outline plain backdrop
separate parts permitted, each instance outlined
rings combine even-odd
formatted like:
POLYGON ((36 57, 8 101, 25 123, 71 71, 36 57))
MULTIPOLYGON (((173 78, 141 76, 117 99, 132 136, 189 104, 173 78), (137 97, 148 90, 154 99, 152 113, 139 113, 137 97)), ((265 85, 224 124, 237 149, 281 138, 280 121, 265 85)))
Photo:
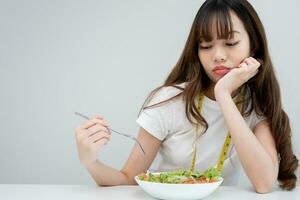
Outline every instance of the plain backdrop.
MULTIPOLYGON (((139 129, 135 121, 143 102, 151 90, 162 84, 179 57, 182 51, 195 15, 204 0, 185 0, 178 1, 170 0, 162 0, 145 1, 131 0, 127 1, 117 0, 98 1, 94 0, 81 1, 77 0, 5 0, 0 0, 0 183, 33 184, 95 184, 90 175, 79 163, 74 135, 74 129, 85 121, 74 114, 74 110, 92 117, 98 114, 104 116, 111 124, 112 129, 129 134, 136 135, 139 129)), ((272 59, 281 88, 283 105, 290 118, 294 150, 299 159, 300 106, 299 87, 298 81, 300 72, 299 57, 300 31, 298 24, 300 17, 300 2, 296 0, 277 1, 269 0, 250 0, 256 9, 265 27, 272 59)), ((99 152, 98 156, 101 161, 117 169, 122 168, 134 144, 132 141, 113 133, 110 143, 99 152)), ((247 177, 243 182, 247 185, 247 177)))

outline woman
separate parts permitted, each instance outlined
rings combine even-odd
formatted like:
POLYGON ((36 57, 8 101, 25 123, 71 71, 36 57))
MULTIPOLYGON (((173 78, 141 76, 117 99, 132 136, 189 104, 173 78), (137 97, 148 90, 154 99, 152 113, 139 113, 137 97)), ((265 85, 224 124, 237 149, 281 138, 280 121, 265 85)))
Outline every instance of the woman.
POLYGON ((181 57, 165 81, 163 85, 155 89, 146 100, 137 120, 141 128, 137 137, 147 154, 143 156, 136 144, 125 165, 120 171, 107 166, 96 159, 96 152, 110 140, 110 133, 107 128, 109 125, 103 117, 98 116, 86 122, 76 129, 76 135, 79 157, 81 162, 88 170, 99 185, 136 184, 133 177, 138 174, 147 170, 162 171, 184 168, 203 170, 213 165, 217 166, 224 178, 224 184, 237 184, 239 171, 244 170, 256 191, 260 193, 270 192, 277 179, 283 189, 292 190, 295 186, 296 180, 295 171, 298 166, 298 161, 292 150, 291 143, 291 131, 288 117, 282 108, 279 85, 277 81, 269 54, 264 28, 254 8, 245 0, 207 0, 200 8, 195 18, 181 57), (227 145, 228 149, 222 149, 227 145))

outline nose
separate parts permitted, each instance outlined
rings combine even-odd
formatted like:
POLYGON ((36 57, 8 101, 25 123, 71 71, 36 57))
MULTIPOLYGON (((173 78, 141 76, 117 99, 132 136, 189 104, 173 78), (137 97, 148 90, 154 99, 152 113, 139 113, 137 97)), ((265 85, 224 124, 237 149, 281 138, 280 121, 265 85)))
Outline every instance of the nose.
POLYGON ((227 57, 225 50, 223 48, 217 47, 216 49, 215 47, 214 58, 214 62, 218 63, 222 63, 222 62, 226 61, 227 57))

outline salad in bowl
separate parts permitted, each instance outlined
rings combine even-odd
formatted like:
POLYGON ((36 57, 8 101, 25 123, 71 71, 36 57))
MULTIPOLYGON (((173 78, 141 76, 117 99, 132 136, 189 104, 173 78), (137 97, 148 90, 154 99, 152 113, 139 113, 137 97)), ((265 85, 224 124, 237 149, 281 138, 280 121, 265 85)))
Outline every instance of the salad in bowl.
POLYGON ((204 198, 216 190, 219 185, 223 182, 220 172, 216 168, 212 167, 203 172, 193 172, 189 170, 179 170, 167 172, 145 173, 140 174, 134 177, 138 184, 145 192, 154 197, 161 199, 173 199, 171 200, 183 199, 187 200, 204 198))

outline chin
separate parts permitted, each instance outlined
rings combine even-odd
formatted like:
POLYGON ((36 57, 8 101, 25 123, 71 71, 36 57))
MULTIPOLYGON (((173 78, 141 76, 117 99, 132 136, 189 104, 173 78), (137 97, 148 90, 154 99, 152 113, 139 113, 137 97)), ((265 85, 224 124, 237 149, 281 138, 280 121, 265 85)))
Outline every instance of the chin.
POLYGON ((213 82, 215 82, 215 83, 219 81, 222 77, 217 77, 215 78, 214 78, 213 82))

